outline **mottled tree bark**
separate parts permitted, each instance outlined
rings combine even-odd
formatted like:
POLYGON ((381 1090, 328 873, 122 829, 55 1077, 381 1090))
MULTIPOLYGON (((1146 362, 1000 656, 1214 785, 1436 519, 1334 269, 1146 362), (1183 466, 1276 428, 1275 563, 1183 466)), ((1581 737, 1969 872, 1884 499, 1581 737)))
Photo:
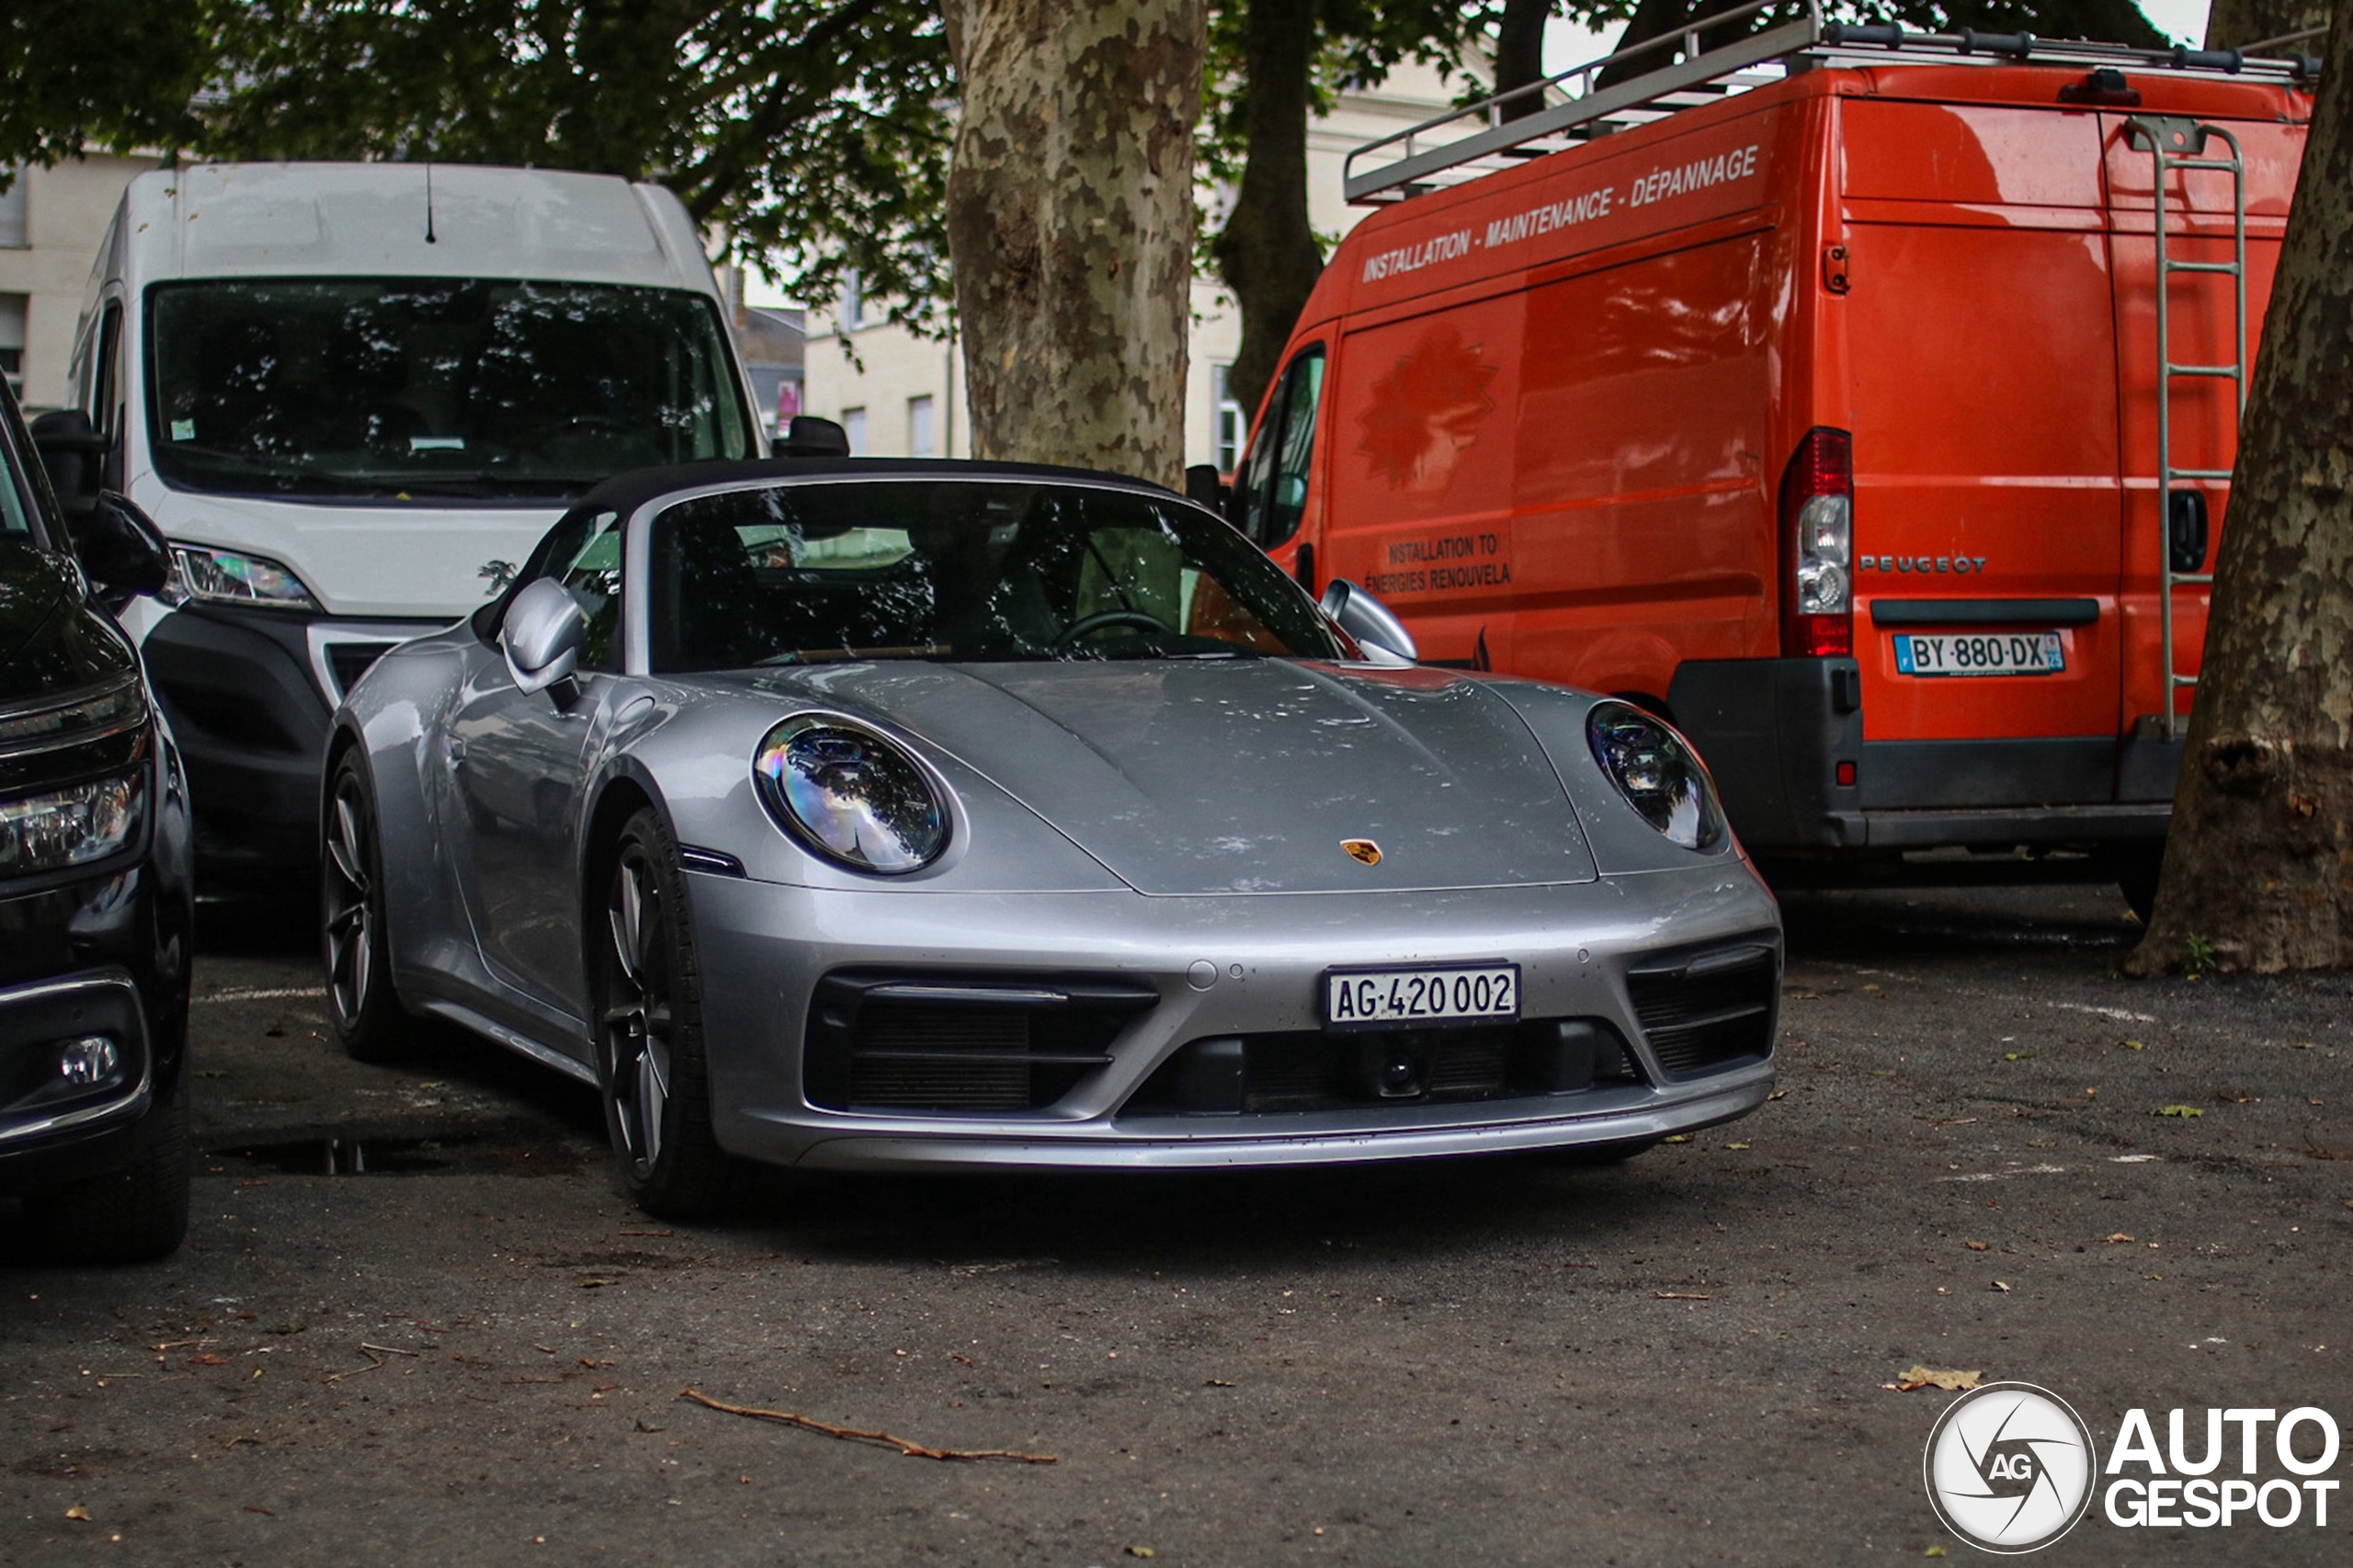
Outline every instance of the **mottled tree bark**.
POLYGON ((1193 235, 1193 132, 1201 107, 1206 0, 946 0, 944 6, 962 86, 961 111, 948 184, 947 229, 968 359, 968 404, 976 457, 1064 463, 1118 471, 1173 485, 1180 483, 1193 235))
MULTIPOLYGON (((1495 91, 1499 94, 1540 81, 1544 75, 1541 55, 1544 27, 1557 8, 1558 0, 1505 0, 1498 21, 1495 50, 1495 91)), ((1544 107, 1544 94, 1530 92, 1502 106, 1502 117, 1507 119, 1521 118, 1544 107)))
MULTIPOLYGON (((2204 47, 2215 50, 2237 48, 2328 23, 2330 11, 2325 0, 2214 0, 2209 17, 2204 47)), ((2318 51, 2317 40, 2292 47, 2308 53, 2318 51)))
POLYGON ((1234 296, 1242 316, 1242 341, 1226 380, 1230 394, 1247 415, 1255 415, 1290 333, 1321 272, 1324 258, 1312 229, 1306 185, 1311 77, 1317 33, 1315 0, 1247 0, 1243 123, 1248 145, 1245 171, 1233 210, 1212 246, 1222 279, 1234 296))
MULTIPOLYGON (((2193 936, 2210 943, 2222 968, 2268 972, 2353 963, 2353 70, 2325 73, 2268 313, 2236 461, 2207 640, 2160 887, 2148 934, 2127 967, 2145 975, 2182 962, 2193 936)), ((2336 62, 2353 45, 2353 0, 2338 0, 2327 51, 2336 62)))

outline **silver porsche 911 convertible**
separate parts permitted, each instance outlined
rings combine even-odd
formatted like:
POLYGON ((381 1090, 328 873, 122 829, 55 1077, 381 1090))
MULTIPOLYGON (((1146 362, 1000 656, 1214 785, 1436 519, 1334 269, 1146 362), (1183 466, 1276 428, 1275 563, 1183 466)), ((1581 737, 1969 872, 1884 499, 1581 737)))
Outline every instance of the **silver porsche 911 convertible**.
POLYGON ((834 1167, 1209 1167, 1550 1150, 1602 1160, 1752 1110, 1769 1092, 1781 949, 1777 907, 1727 831, 1704 770, 1672 730, 1620 700, 1410 663, 1411 642, 1376 602, 1338 584, 1320 606, 1215 513, 1149 484, 1069 471, 967 463, 784 460, 627 474, 585 495, 544 539, 508 593, 467 621, 386 653, 343 704, 324 763, 324 937, 335 1029, 363 1060, 395 1051, 410 1011, 438 1016, 599 1087, 621 1171, 647 1210, 684 1218, 716 1203, 737 1160, 834 1167))

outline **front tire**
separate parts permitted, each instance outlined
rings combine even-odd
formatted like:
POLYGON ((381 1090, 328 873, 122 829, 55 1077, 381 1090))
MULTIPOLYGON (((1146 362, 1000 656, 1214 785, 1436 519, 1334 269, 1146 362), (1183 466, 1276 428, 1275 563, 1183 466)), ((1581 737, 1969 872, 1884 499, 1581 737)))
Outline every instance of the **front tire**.
POLYGON ((733 1165, 713 1134, 699 1007, 699 977, 683 875, 661 819, 649 807, 633 813, 618 836, 607 878, 602 922, 589 926, 597 939, 595 976, 599 1014, 597 1062, 608 1133, 624 1184, 641 1209, 658 1218, 692 1221, 718 1210, 727 1195, 733 1165))
POLYGON ((85 1178, 28 1197, 26 1209, 38 1245, 47 1256, 69 1264, 131 1264, 163 1258, 179 1248, 188 1227, 190 1203, 191 1160, 186 1087, 181 1085, 168 1102, 152 1110, 136 1153, 121 1171, 85 1178))
POLYGON ((412 1027, 393 990, 383 911, 380 849, 371 792, 358 752, 347 752, 335 769, 324 825, 321 903, 323 949, 331 1027, 338 1042, 352 1059, 373 1065, 392 1062, 404 1052, 412 1027))

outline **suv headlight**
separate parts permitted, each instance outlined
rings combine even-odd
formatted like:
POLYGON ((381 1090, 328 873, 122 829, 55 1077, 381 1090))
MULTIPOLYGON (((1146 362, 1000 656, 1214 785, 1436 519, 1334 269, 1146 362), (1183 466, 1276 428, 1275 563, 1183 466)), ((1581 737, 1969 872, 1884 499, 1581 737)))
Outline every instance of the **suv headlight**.
POLYGON ((163 597, 176 604, 191 600, 311 609, 321 608, 314 597, 290 568, 271 559, 234 551, 176 543, 172 548, 176 572, 163 597))
POLYGON ((1670 727, 1629 704, 1613 700, 1597 704, 1586 720, 1590 746, 1597 762, 1625 800, 1655 829, 1681 846, 1704 852, 1722 839, 1726 826, 1712 785, 1696 754, 1670 727))
POLYGON ((0 876, 30 875, 102 859, 123 849, 138 832, 144 806, 144 773, 141 770, 17 799, 0 800, 0 876))
POLYGON ((803 714, 786 720, 767 733, 755 756, 755 785, 770 814, 811 849, 854 870, 901 875, 920 869, 938 858, 949 843, 949 814, 926 774, 902 748, 875 732, 835 716, 803 714))

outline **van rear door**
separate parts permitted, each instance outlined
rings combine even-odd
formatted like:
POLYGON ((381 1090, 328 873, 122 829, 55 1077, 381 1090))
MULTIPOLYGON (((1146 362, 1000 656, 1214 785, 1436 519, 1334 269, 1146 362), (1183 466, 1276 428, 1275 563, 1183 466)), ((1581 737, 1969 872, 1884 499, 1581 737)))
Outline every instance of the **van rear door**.
POLYGON ((2116 608, 2120 559, 2114 324, 2098 114, 2081 110, 1851 97, 1842 104, 1844 242, 1849 254, 1846 335, 1855 475, 1855 650, 1863 685, 1864 752, 1857 780, 1866 809, 2094 803, 2112 800, 2120 666, 2116 608))

